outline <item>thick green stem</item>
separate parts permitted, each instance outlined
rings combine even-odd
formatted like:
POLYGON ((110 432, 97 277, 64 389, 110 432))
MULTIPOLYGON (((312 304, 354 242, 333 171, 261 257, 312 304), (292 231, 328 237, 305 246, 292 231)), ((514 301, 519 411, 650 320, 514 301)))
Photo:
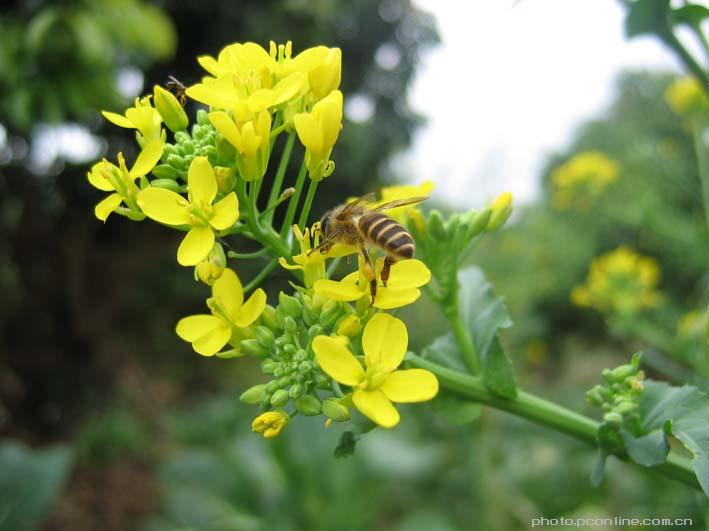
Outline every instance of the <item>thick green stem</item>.
POLYGON ((675 52, 684 64, 697 78, 705 91, 709 94, 709 76, 703 68, 688 51, 674 33, 669 21, 667 21, 667 26, 664 30, 657 33, 661 40, 671 49, 675 52))
POLYGON ((458 300, 458 292, 451 296, 452 300, 446 300, 443 304, 443 310, 450 324, 456 340, 471 374, 478 374, 480 371, 480 365, 475 345, 468 329, 461 317, 458 300))
MULTIPOLYGON (((285 174, 295 141, 295 133, 290 133, 285 145, 274 180, 268 201, 267 209, 277 201, 280 195, 285 174)), ((267 213, 266 220, 269 225, 272 221, 275 208, 267 213)))
POLYGON ((310 179, 309 185, 305 200, 298 223, 302 230, 306 225, 318 185, 318 181, 310 179))
POLYGON ((291 229, 299 200, 304 184, 307 172, 307 168, 304 161, 303 163, 296 180, 295 191, 292 197, 290 198, 288 207, 280 234, 283 239, 291 229))
MULTIPOLYGON (((441 388, 459 397, 482 403, 570 435, 592 446, 597 446, 596 436, 600 423, 592 419, 544 399, 520 390, 516 399, 507 399, 492 394, 486 387, 481 378, 461 373, 444 367, 413 354, 409 353, 406 359, 413 366, 431 371, 438 377, 441 388)), ((701 489, 689 462, 682 457, 671 452, 666 462, 661 465, 649 469, 685 483, 693 488, 701 489)), ((621 455, 619 459, 628 459, 621 455)))

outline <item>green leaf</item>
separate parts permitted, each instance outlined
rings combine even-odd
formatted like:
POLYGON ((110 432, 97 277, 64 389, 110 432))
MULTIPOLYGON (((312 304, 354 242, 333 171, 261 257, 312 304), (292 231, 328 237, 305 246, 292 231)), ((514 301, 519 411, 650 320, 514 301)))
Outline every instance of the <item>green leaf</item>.
POLYGON ((452 331, 446 334, 437 338, 429 345, 422 350, 422 357, 423 357, 445 367, 462 372, 467 372, 467 368, 462 353, 459 348, 452 331))
POLYGON ((625 430, 621 430, 621 436, 625 443, 627 452, 633 461, 646 467, 657 466, 665 461, 669 450, 669 446, 666 435, 663 430, 656 430, 640 437, 635 437, 629 432, 625 430))
MULTIPOLYGON (((643 430, 647 436, 652 434, 656 443, 658 435, 670 431, 691 453, 693 457, 692 464, 702 489, 709 497, 709 422, 709 397, 694 386, 673 387, 664 382, 646 381, 639 409, 643 430)), ((631 444, 637 444, 636 440, 631 444)))
POLYGON ((431 403, 431 408, 435 411, 445 420, 451 424, 460 426, 474 422, 480 417, 481 411, 481 405, 478 403, 462 400, 456 397, 446 394, 439 394, 431 403))
POLYGON ((665 31, 667 27, 667 18, 669 14, 670 6, 669 0, 636 0, 630 4, 629 10, 625 20, 625 33, 628 38, 644 34, 661 33, 665 31))
POLYGON ((700 5, 692 4, 688 4, 671 11, 671 17, 673 24, 686 24, 695 27, 699 27, 704 19, 709 18, 709 8, 700 5))
POLYGON ((6 441, 0 444, 0 531, 27 531, 36 529, 46 516, 67 477, 72 459, 71 449, 61 446, 35 452, 14 441, 6 441))
POLYGON ((483 380, 490 391, 498 395, 510 398, 516 397, 516 384, 511 364, 499 340, 497 333, 498 329, 512 326, 512 321, 503 300, 496 296, 491 286, 480 269, 476 267, 470 267, 460 271, 458 275, 459 289, 459 310, 463 319, 471 333, 478 357, 481 363, 483 380))

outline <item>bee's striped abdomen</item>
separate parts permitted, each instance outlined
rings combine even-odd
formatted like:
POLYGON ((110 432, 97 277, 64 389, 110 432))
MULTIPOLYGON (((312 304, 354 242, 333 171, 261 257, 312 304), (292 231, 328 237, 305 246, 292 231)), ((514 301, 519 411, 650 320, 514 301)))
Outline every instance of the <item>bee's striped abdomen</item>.
POLYGON ((410 234, 398 223, 382 213, 376 212, 371 212, 361 217, 358 223, 360 230, 367 240, 375 244, 389 253, 402 258, 412 258, 414 253, 414 243, 410 234))

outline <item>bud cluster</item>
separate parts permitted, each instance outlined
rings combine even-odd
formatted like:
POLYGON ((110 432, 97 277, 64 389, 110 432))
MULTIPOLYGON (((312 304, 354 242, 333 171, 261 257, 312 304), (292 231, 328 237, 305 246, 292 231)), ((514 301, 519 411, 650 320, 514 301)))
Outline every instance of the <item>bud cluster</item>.
POLYGON ((586 393, 586 399, 590 404, 601 407, 604 412, 603 422, 613 429, 618 429, 623 425, 631 427, 640 421, 638 411, 639 403, 643 393, 644 372, 639 369, 641 354, 636 352, 633 356, 630 364, 621 365, 613 369, 604 369, 602 375, 605 381, 604 385, 596 385, 586 393))
POLYGON ((174 144, 166 143, 162 158, 162 163, 157 165, 151 172, 157 178, 151 182, 151 186, 159 186, 179 192, 179 184, 175 181, 179 179, 186 182, 188 169, 193 159, 199 156, 206 156, 212 166, 216 166, 218 162, 216 143, 217 133, 209 121, 207 112, 200 109, 197 113, 197 121, 192 127, 191 133, 184 131, 179 131, 174 134, 174 144))
POLYGON ((273 408, 284 409, 290 402, 298 413, 308 416, 324 414, 333 421, 343 421, 351 418, 347 402, 337 397, 329 398, 325 395, 334 393, 332 381, 319 367, 312 349, 312 341, 316 336, 347 332, 359 333, 359 327, 353 327, 352 322, 357 319, 350 304, 325 299, 317 295, 313 296, 296 291, 293 296, 280 292, 278 308, 267 305, 254 331, 256 337, 241 341, 241 350, 246 354, 261 358, 261 371, 272 379, 268 382, 251 387, 241 395, 240 401, 250 404, 258 404, 266 411, 273 408))

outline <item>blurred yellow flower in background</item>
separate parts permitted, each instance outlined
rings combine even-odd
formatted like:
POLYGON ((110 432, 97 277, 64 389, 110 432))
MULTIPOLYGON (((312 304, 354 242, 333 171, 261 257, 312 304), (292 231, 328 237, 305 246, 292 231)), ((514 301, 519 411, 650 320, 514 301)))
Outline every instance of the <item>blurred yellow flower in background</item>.
POLYGON ((621 246, 613 251, 594 259, 591 263, 585 284, 574 288, 571 294, 571 301, 578 306, 594 308, 605 314, 620 314, 625 315, 635 313, 643 309, 657 307, 661 301, 661 295, 657 289, 660 277, 660 267, 655 259, 643 256, 626 246, 621 246))
POLYGON ((600 151, 585 151, 577 154, 568 161, 555 169, 551 175, 551 181, 554 188, 553 195, 553 202, 555 207, 561 210, 576 208, 583 210, 589 208, 592 201, 602 194, 610 184, 617 180, 620 171, 618 163, 600 151))
POLYGON ((703 89, 699 81, 693 76, 689 76, 675 80, 667 89, 665 95, 668 104, 674 113, 682 117, 687 117, 693 115, 701 115, 709 112, 709 98, 703 89))

